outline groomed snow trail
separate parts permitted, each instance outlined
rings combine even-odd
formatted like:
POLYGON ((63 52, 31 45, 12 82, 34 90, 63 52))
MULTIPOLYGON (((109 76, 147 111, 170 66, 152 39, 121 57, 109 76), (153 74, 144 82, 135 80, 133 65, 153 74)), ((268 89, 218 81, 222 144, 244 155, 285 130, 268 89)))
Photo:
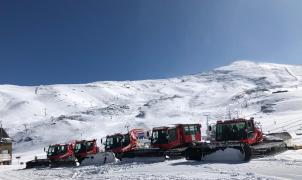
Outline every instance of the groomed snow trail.
POLYGON ((209 162, 205 161, 201 162, 191 161, 187 161, 183 159, 163 162, 146 164, 142 163, 117 163, 100 166, 89 166, 73 168, 52 168, 21 170, 16 170, 18 166, 0 170, 0 179, 6 180, 31 179, 43 179, 47 180, 54 179, 63 179, 70 180, 74 179, 83 180, 90 179, 94 180, 101 179, 113 179, 111 180, 128 179, 130 180, 135 179, 175 179, 180 180, 215 179, 246 179, 264 180, 267 179, 296 179, 298 180, 302 178, 302 150, 296 151, 288 151, 277 156, 253 160, 247 163, 236 163, 232 162, 228 163, 224 162, 214 161, 209 162))

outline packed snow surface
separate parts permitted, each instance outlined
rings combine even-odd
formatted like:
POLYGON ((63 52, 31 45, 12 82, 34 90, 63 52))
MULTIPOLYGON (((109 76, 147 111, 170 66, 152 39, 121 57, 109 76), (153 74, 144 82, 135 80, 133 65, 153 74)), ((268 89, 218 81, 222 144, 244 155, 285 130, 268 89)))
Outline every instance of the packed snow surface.
MULTIPOLYGON (((201 132, 205 135, 206 115, 210 114, 210 123, 220 120, 228 119, 230 113, 232 117, 253 117, 262 124, 263 132, 272 132, 289 131, 294 137, 294 143, 302 143, 302 66, 266 63, 256 63, 248 61, 237 61, 228 66, 222 67, 204 73, 167 79, 154 80, 111 82, 97 82, 86 84, 29 86, 0 85, 0 120, 7 131, 14 140, 14 156, 21 156, 20 163, 32 159, 36 155, 40 157, 45 156, 43 148, 53 143, 62 143, 77 139, 86 139, 95 138, 99 140, 108 134, 113 134, 119 132, 126 132, 127 128, 143 128, 150 129, 156 126, 161 126, 179 123, 201 123, 203 127, 201 132)), ((102 166, 90 166, 74 168, 19 170, 22 166, 14 159, 13 166, 0 167, 0 179, 142 179, 283 179, 302 179, 301 151, 287 151, 287 152, 268 158, 253 160, 249 163, 195 162, 187 161, 182 159, 157 163, 115 163, 102 166)))

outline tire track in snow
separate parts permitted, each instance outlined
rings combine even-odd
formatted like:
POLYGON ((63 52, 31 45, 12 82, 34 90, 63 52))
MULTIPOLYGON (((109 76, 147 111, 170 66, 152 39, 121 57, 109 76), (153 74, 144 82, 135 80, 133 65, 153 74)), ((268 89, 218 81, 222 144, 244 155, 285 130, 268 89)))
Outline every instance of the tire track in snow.
POLYGON ((0 174, 0 179, 3 180, 32 180, 41 179, 41 177, 33 177, 33 175, 31 172, 30 175, 26 173, 26 174, 21 173, 20 174, 21 170, 15 170, 11 171, 7 170, 9 171, 4 171, 3 173, 3 170, 0 174))

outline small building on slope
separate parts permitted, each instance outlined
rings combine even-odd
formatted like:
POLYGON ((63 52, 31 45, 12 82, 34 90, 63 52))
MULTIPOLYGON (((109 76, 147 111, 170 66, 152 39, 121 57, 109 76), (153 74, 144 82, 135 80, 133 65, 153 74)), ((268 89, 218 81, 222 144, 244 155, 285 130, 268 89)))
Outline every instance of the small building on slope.
POLYGON ((10 165, 12 161, 12 141, 11 139, 6 132, 1 126, 0 128, 0 165, 10 165))

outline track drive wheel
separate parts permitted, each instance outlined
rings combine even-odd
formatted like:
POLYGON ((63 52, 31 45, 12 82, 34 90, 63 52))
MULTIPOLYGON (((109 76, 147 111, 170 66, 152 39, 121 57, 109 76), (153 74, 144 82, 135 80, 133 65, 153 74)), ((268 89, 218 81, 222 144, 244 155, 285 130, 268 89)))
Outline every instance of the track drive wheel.
POLYGON ((251 160, 252 155, 252 151, 251 147, 247 144, 244 144, 243 148, 244 154, 244 161, 248 162, 249 161, 251 160))
POLYGON ((185 152, 185 156, 186 160, 192 160, 201 161, 201 153, 199 149, 191 147, 187 148, 185 152))

